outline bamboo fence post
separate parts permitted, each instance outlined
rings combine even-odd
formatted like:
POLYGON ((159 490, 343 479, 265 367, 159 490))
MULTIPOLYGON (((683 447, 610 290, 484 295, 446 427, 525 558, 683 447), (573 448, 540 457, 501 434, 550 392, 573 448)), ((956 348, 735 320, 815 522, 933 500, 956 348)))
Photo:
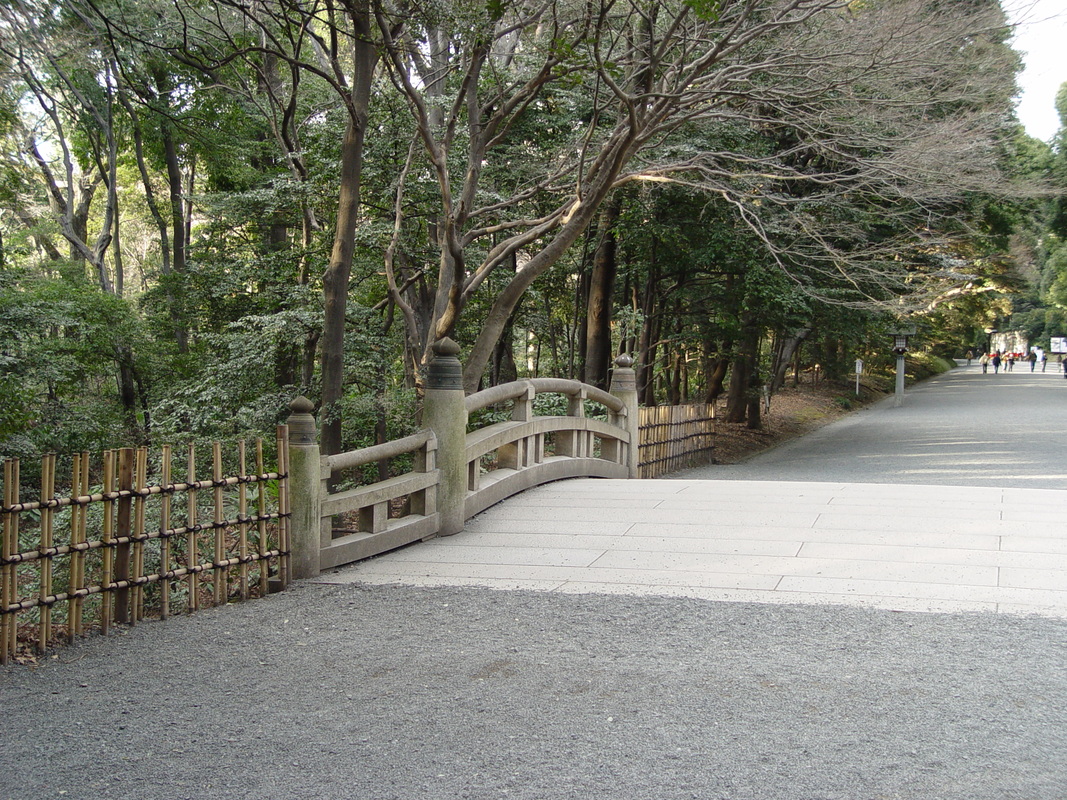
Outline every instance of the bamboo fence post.
MULTIPOLYGON (((44 557, 40 566, 40 623, 38 641, 38 651, 43 654, 52 638, 52 608, 47 599, 53 594, 53 579, 54 565, 52 557, 44 557)), ((48 454, 42 460, 41 487, 40 499, 44 501, 53 499, 55 491, 55 470, 56 458, 55 454, 48 454)), ((53 547, 53 531, 54 513, 51 507, 41 509, 40 550, 46 552, 53 547)))
POLYGON ((667 439, 669 435, 669 407, 657 406, 657 441, 656 460, 653 466, 654 477, 659 475, 667 453, 667 439))
POLYGON ((669 472, 676 468, 680 462, 684 453, 685 437, 687 430, 687 418, 685 406, 676 406, 671 408, 671 425, 669 429, 672 433, 669 439, 669 453, 664 472, 669 472))
POLYGON ((662 462, 664 445, 663 442, 664 429, 663 418, 663 406, 656 406, 655 416, 656 422, 653 455, 652 463, 650 468, 651 472, 650 477, 656 477, 658 474, 659 466, 662 462))
POLYGON ((240 596, 242 600, 247 600, 249 595, 248 571, 248 534, 247 511, 247 484, 244 480, 246 473, 246 449, 244 440, 238 441, 239 471, 242 480, 238 485, 238 530, 239 534, 238 553, 240 559, 239 572, 239 580, 240 596))
POLYGON ((659 452, 657 462, 654 468, 657 476, 662 473, 663 466, 669 458, 670 450, 670 406, 661 406, 659 409, 659 452))
POLYGON ((115 490, 115 450, 109 450, 104 453, 103 491, 106 498, 103 503, 102 550, 102 588, 101 627, 104 634, 108 633, 112 618, 112 593, 114 577, 114 550, 111 545, 114 529, 114 502, 106 496, 115 490))
MULTIPOLYGON (((76 553, 72 551, 66 564, 68 581, 67 621, 66 630, 66 638, 69 643, 74 641, 74 605, 69 593, 75 588, 76 580, 76 553)), ((80 526, 80 518, 86 509, 79 504, 73 502, 71 506, 69 528, 69 544, 73 547, 77 542, 77 537, 80 526)), ((81 454, 77 453, 72 456, 71 481, 71 497, 78 497, 83 494, 80 483, 81 479, 81 454)))
POLYGON ((660 420, 660 406, 654 406, 648 409, 649 413, 648 454, 645 476, 650 478, 655 476, 655 470, 659 454, 660 420))
MULTIPOLYGON (((84 621, 84 611, 87 594, 87 580, 86 576, 89 508, 89 502, 83 506, 83 513, 81 517, 78 544, 84 546, 79 553, 77 575, 77 586, 72 588, 72 592, 77 590, 78 594, 75 599, 75 633, 80 636, 85 634, 84 621)), ((90 474, 91 462, 89 453, 84 451, 82 461, 82 475, 81 480, 83 495, 91 495, 90 474)))
POLYGON ((661 406, 657 408, 658 426, 657 443, 657 458, 656 463, 653 469, 657 476, 661 474, 662 466, 668 456, 669 440, 670 433, 669 424, 669 406, 661 406))
MULTIPOLYGON (((16 584, 17 580, 16 563, 5 560, 0 568, 0 639, 0 664, 7 664, 10 657, 15 656, 17 643, 17 619, 13 608, 16 598, 16 584)), ((19 462, 15 459, 4 460, 4 501, 3 530, 0 553, 5 559, 9 559, 15 555, 18 541, 18 512, 7 510, 18 503, 19 489, 19 462)))
POLYGON ((225 537, 222 478, 222 466, 221 443, 214 441, 212 451, 213 473, 213 495, 214 515, 213 519, 214 537, 213 604, 217 606, 225 604, 228 592, 227 579, 227 569, 221 565, 226 558, 225 549, 225 537))
POLYGON ((137 493, 133 500, 134 520, 132 533, 135 538, 132 544, 132 562, 131 579, 133 583, 132 592, 132 606, 131 625, 144 617, 144 585, 141 579, 145 575, 144 553, 145 513, 146 499, 143 494, 147 481, 147 449, 142 447, 136 451, 134 488, 137 493))
MULTIPOLYGON (((84 599, 80 592, 85 586, 85 550, 77 547, 87 541, 87 527, 88 505, 79 503, 72 506, 71 527, 71 542, 72 550, 69 563, 68 610, 68 641, 72 642, 78 636, 82 634, 82 614, 84 599)), ((89 453, 75 454, 74 462, 73 489, 72 493, 75 498, 89 494, 89 453)))
POLYGON ((133 448, 123 448, 118 451, 118 491, 127 493, 117 500, 116 538, 121 542, 115 546, 114 576, 116 584, 126 584, 116 589, 114 619, 116 623, 127 624, 130 620, 130 595, 129 588, 130 566, 130 543, 132 501, 129 493, 133 485, 133 448))
MULTIPOLYGON (((188 590, 189 594, 188 608, 190 612, 199 610, 198 583, 196 567, 199 561, 197 535, 197 491, 194 487, 187 490, 187 546, 188 590)), ((195 445, 190 443, 188 447, 187 470, 187 481, 190 485, 195 483, 196 463, 195 445)))
POLYGON ((164 445, 162 449, 161 478, 162 491, 161 496, 161 506, 160 529, 161 534, 160 557, 160 587, 161 619, 167 619, 170 614, 170 596, 171 580, 168 576, 171 570, 171 544, 170 539, 172 495, 170 490, 171 482, 171 445, 164 445))
POLYGON ((669 406, 665 406, 661 408, 661 415, 660 458, 656 470, 658 475, 663 474, 665 465, 670 461, 672 443, 671 438, 672 435, 671 426, 673 418, 673 407, 669 406))
MULTIPOLYGON (((269 590, 269 576, 268 563, 264 556, 268 550, 268 545, 266 521, 264 517, 266 513, 266 483, 261 481, 258 485, 257 508, 257 550, 261 560, 258 562, 259 574, 259 591, 261 597, 266 596, 269 590)), ((265 475, 262 437, 256 440, 256 471, 259 476, 265 475)), ((284 520, 279 519, 279 531, 284 520)), ((281 537, 279 532, 279 542, 281 542, 281 537)), ((279 461, 282 454, 279 453, 279 461)))
POLYGON ((677 467, 685 454, 686 436, 688 432, 688 409, 684 406, 672 407, 672 431, 680 431, 681 438, 674 437, 671 443, 671 455, 667 465, 668 472, 677 467))
POLYGON ((277 430, 277 471, 281 476, 278 481, 279 537, 279 577, 281 588, 285 589, 292 580, 292 524, 290 440, 290 428, 286 425, 278 425, 277 430))

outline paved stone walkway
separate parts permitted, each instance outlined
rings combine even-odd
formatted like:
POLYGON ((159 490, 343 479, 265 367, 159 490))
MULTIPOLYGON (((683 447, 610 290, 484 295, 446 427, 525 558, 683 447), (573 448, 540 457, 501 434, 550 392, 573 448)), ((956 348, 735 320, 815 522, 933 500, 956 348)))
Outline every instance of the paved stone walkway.
POLYGON ((641 481, 576 480, 547 485, 510 499, 471 520, 462 534, 423 543, 321 576, 321 582, 417 585, 469 585, 578 593, 590 592, 677 596, 746 602, 837 603, 907 611, 986 611, 1067 617, 1067 491, 1027 486, 1067 485, 1063 450, 1048 433, 1048 412, 1064 402, 1067 384, 1058 373, 983 375, 976 368, 960 369, 909 393, 904 409, 884 402, 740 467, 698 469, 677 480, 641 481), (814 450, 828 472, 867 476, 880 467, 888 480, 974 480, 1016 486, 966 486, 931 483, 865 483, 744 480, 743 476, 811 474, 814 450), (1019 470, 1014 480, 1002 474, 1013 465, 1019 470), (708 480, 724 472, 731 480, 708 480))
POLYGON ((991 489, 927 486, 735 481, 606 481, 578 480, 546 485, 502 503, 472 520, 461 534, 427 542, 322 576, 321 582, 395 583, 424 586, 465 585, 578 593, 595 592, 681 596, 745 602, 842 603, 911 611, 986 611, 1045 614, 1067 618, 1067 545, 1062 521, 1067 513, 1067 493, 1053 490, 991 489))

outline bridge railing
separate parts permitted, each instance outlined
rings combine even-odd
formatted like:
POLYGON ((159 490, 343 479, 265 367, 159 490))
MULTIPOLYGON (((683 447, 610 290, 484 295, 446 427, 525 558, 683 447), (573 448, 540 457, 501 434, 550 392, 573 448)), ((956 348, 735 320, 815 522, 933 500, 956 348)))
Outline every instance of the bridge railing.
POLYGON ((632 442, 625 403, 618 397, 578 381, 561 379, 530 379, 497 386, 464 399, 465 414, 512 401, 511 419, 488 425, 466 435, 467 493, 465 500, 465 517, 470 517, 505 498, 536 485, 568 477, 630 478, 627 457, 632 442), (568 400, 567 414, 560 416, 536 416, 533 402, 538 393, 563 394, 568 400), (598 403, 606 409, 607 420, 586 417, 586 401, 598 403), (484 465, 488 457, 493 456, 491 470, 484 465))
POLYGON ((629 359, 618 361, 609 393, 578 381, 559 379, 529 379, 496 386, 465 398, 457 345, 446 338, 437 344, 427 375, 422 431, 400 440, 333 456, 320 456, 311 402, 301 397, 293 401, 289 420, 292 566, 294 578, 312 577, 323 570, 438 535, 450 535, 461 531, 466 519, 511 495, 546 482, 572 477, 638 478, 638 421, 636 383, 629 359), (414 466, 405 474, 345 491, 331 492, 330 485, 342 470, 412 453, 414 466), (475 412, 511 402, 510 417, 467 432, 469 419, 475 412), (568 413, 548 416, 533 413, 537 394, 564 395, 568 413), (603 406, 603 419, 586 414, 587 401, 603 406))

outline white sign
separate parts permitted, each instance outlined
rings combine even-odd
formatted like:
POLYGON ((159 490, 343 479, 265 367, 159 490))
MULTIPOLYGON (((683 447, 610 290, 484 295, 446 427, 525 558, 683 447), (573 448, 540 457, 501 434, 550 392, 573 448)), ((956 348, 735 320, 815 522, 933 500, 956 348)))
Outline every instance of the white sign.
POLYGON ((1067 337, 1052 337, 1050 341, 1050 351, 1055 354, 1067 354, 1067 337))
POLYGON ((855 371, 857 375, 862 374, 863 370, 864 362, 860 359, 856 359, 855 364, 855 371))

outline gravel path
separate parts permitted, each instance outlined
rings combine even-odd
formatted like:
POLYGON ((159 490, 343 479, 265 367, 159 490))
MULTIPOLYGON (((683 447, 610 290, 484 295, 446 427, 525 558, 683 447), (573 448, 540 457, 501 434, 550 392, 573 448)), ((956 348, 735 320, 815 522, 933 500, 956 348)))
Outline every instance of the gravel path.
POLYGON ((36 668, 0 667, 0 799, 55 798, 359 798, 363 800, 481 798, 656 800, 702 798, 928 798, 1058 800, 1067 796, 1067 620, 984 614, 914 614, 832 606, 755 605, 676 598, 554 594, 469 588, 327 586, 300 583, 281 595, 154 624, 65 648, 36 668))
POLYGON ((505 798, 998 798, 1063 798, 1067 792, 1067 622, 987 615, 906 614, 841 608, 710 603, 681 599, 557 595, 469 589, 300 585, 283 595, 139 628, 117 638, 81 643, 41 668, 0 672, 3 721, 0 754, 0 796, 7 798, 505 798))

